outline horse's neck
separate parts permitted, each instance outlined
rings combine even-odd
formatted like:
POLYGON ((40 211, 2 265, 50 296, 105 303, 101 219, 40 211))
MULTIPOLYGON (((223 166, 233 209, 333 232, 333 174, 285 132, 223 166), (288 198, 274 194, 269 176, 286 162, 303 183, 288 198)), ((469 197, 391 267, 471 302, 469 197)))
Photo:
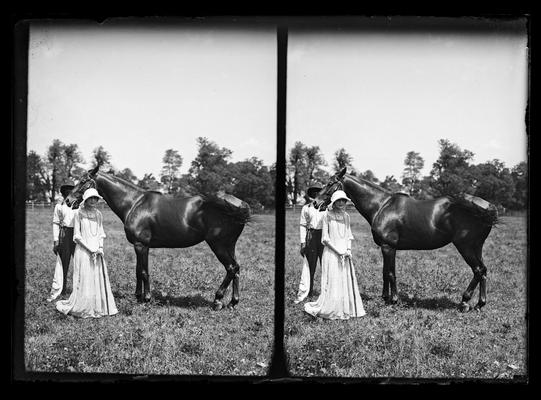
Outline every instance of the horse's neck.
POLYGON ((391 195, 382 189, 375 188, 366 183, 351 178, 346 175, 343 181, 344 186, 344 190, 349 197, 350 197, 356 208, 367 221, 371 224, 375 215, 385 200, 391 195))
POLYGON ((95 179, 98 189, 113 212, 124 222, 125 222, 126 217, 133 204, 140 196, 144 192, 142 189, 138 189, 128 186, 106 174, 100 173, 96 175, 95 179))

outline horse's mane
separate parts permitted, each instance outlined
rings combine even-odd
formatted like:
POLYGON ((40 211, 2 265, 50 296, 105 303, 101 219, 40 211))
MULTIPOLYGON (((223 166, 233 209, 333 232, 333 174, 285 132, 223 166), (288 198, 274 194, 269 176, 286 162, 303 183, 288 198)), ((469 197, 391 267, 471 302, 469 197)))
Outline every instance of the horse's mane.
POLYGON ((392 194, 394 193, 389 190, 384 188, 372 182, 359 177, 348 174, 346 174, 347 177, 357 183, 361 185, 366 185, 371 187, 372 188, 388 194, 392 194))
POLYGON ((112 179, 132 188, 143 192, 146 191, 146 190, 137 185, 134 184, 125 179, 110 173, 99 172, 103 175, 107 176, 107 177, 112 179))

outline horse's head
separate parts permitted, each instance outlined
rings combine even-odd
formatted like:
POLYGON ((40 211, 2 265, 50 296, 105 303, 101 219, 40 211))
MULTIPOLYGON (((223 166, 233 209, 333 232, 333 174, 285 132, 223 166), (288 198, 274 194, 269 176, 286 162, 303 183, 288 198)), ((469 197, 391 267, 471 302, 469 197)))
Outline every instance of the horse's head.
POLYGON ((76 208, 78 207, 82 199, 84 193, 87 189, 92 188, 96 188, 96 184, 94 178, 100 166, 98 166, 84 174, 80 180, 64 200, 69 207, 76 208))
POLYGON ((322 210, 326 209, 326 208, 330 202, 332 194, 337 190, 343 190, 343 178, 346 172, 346 168, 344 168, 338 172, 330 178, 329 182, 322 188, 314 200, 313 204, 317 209, 322 210))

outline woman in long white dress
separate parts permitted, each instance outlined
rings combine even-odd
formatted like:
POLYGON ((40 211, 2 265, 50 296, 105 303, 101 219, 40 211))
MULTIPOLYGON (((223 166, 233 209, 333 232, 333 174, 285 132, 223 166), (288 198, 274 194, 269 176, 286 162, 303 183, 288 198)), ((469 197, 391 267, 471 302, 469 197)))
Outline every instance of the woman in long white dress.
POLYGON ((81 205, 74 215, 74 230, 73 239, 76 244, 74 255, 73 284, 72 293, 69 299, 58 301, 55 308, 62 313, 84 318, 97 318, 118 313, 110 285, 107 267, 104 259, 103 246, 103 240, 106 236, 103 227, 103 216, 96 206, 101 197, 95 189, 91 188, 85 191, 81 205))
POLYGON ((321 292, 319 298, 314 302, 305 303, 304 311, 314 316, 329 319, 340 319, 345 320, 355 317, 360 317, 366 314, 359 291, 351 255, 351 244, 353 237, 351 232, 349 215, 345 210, 346 203, 349 199, 343 191, 339 190, 333 193, 330 205, 322 219, 322 242, 325 246, 323 252, 322 259, 321 292))

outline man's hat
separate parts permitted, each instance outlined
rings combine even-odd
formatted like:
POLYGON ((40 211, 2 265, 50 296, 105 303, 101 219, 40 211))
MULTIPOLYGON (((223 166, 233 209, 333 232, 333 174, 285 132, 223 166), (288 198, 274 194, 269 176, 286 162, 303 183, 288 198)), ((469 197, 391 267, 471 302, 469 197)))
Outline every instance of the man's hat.
POLYGON ((315 198, 316 197, 318 193, 322 188, 319 184, 313 184, 306 190, 306 194, 311 198, 315 198))
POLYGON ((74 185, 67 183, 60 186, 60 192, 64 195, 65 193, 69 193, 74 187, 74 185))

